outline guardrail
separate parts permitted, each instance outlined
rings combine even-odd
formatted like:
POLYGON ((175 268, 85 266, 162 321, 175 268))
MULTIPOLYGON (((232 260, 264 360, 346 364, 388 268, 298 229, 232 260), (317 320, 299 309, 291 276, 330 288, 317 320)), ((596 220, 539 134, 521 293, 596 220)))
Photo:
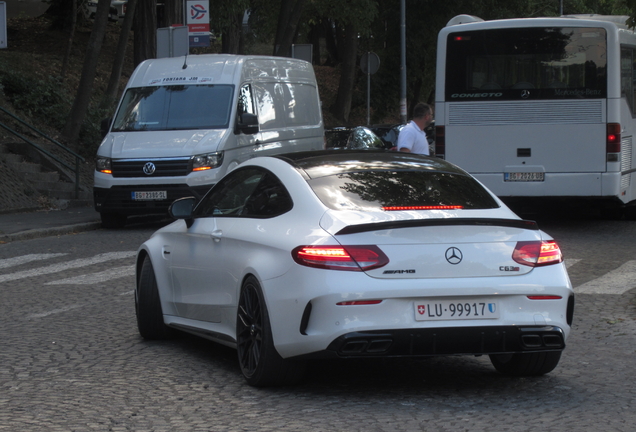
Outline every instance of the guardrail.
POLYGON ((71 171, 75 173, 75 195, 76 199, 79 198, 80 182, 80 162, 84 162, 85 159, 67 147, 53 139, 9 112, 0 106, 0 110, 11 117, 35 132, 42 137, 51 142, 75 158, 75 167, 73 167, 58 157, 22 135, 1 122, 0 121, 0 126, 30 145, 40 152, 46 155, 59 163, 71 171))

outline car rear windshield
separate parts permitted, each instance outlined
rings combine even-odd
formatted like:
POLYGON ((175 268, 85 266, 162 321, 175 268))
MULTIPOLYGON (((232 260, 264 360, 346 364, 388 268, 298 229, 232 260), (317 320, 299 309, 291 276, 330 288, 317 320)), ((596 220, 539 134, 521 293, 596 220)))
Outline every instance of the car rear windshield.
POLYGON ((401 171, 387 170, 378 171, 347 172, 309 179, 308 182, 322 202, 332 210, 375 210, 400 209, 442 208, 483 209, 499 208, 498 202, 473 178, 462 174, 446 172, 416 171, 401 171))
POLYGON ((171 85, 167 86, 153 86, 127 89, 120 108, 113 124, 113 131, 117 132, 126 131, 152 131, 206 129, 226 129, 229 123, 233 91, 233 85, 171 85))

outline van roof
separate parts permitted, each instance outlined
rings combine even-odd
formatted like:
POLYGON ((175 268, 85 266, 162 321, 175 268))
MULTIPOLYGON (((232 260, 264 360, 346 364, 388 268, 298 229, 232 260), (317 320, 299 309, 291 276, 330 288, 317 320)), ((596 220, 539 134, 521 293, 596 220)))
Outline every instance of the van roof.
POLYGON ((255 81, 283 81, 304 82, 312 84, 316 83, 313 68, 310 63, 303 60, 281 57, 232 55, 228 54, 205 54, 170 58, 150 59, 139 64, 133 73, 126 87, 142 87, 152 85, 187 84, 207 83, 212 84, 230 84, 239 85, 246 80, 255 81))

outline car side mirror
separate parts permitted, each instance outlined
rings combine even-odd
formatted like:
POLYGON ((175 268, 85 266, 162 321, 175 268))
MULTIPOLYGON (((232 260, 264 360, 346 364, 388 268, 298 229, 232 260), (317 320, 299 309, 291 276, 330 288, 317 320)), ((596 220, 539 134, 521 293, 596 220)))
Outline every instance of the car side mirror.
POLYGON ((169 214, 173 219, 177 220, 181 219, 185 220, 186 224, 188 228, 192 225, 193 221, 193 210, 195 205, 197 201, 195 197, 186 197, 175 200, 170 206, 168 210, 169 214))
POLYGON ((248 113, 244 113, 240 115, 239 114, 239 118, 237 127, 240 132, 244 134, 256 134, 259 130, 259 124, 257 115, 248 113))

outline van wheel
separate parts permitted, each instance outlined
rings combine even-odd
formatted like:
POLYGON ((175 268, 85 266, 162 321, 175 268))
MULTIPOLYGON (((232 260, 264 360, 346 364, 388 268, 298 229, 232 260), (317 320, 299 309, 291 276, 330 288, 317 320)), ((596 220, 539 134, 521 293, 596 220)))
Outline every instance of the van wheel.
POLYGON ((117 213, 106 213, 102 212, 100 214, 103 228, 122 228, 126 225, 127 216, 117 213))

